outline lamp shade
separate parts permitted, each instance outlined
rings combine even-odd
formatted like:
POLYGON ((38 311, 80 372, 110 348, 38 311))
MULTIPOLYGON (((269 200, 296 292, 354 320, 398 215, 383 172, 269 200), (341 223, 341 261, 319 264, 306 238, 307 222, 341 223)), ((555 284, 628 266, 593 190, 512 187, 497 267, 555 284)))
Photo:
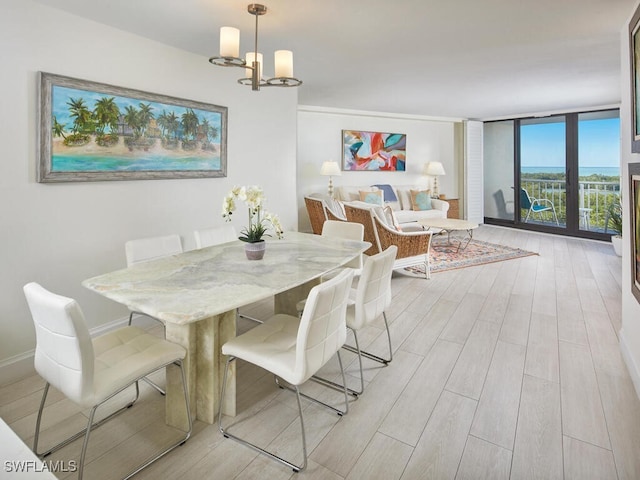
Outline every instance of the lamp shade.
POLYGON ((275 68, 275 77, 279 78, 284 77, 293 77, 293 55, 292 51, 286 50, 278 50, 274 52, 275 68))
POLYGON ((239 37, 240 33, 239 29, 232 27, 221 27, 220 32, 220 57, 239 57, 239 37))
POLYGON ((424 170, 424 175, 433 175, 431 176, 445 175, 446 173, 443 166, 440 162, 431 161, 426 164, 424 170))
POLYGON ((341 171, 339 166, 337 162, 333 161, 326 161, 322 163, 320 174, 326 176, 341 176, 341 171))

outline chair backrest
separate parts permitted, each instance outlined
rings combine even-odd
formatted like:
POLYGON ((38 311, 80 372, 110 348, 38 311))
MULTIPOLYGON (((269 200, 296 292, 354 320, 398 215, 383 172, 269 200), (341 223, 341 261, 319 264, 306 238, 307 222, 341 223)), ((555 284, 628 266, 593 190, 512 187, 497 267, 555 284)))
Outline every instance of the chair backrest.
POLYGON ((369 324, 379 317, 391 303, 391 281, 395 259, 398 250, 397 246, 390 246, 383 252, 369 257, 365 263, 357 288, 353 316, 349 315, 348 320, 349 327, 357 330, 369 324))
MULTIPOLYGON (((363 241, 364 237, 364 226, 359 223, 341 221, 327 220, 323 225, 322 232, 322 236, 352 240, 363 241)), ((344 265, 347 267, 357 269, 361 269, 363 265, 362 255, 361 255, 344 265)))
POLYGON ((351 205, 345 204, 344 207, 345 212, 348 222, 353 222, 362 224, 364 227, 364 241, 370 242, 372 246, 363 253, 366 255, 372 255, 380 253, 379 245, 373 221, 373 216, 371 210, 357 207, 351 205))
POLYGON ((334 354, 343 346, 346 340, 346 311, 353 275, 353 269, 345 269, 339 275, 316 286, 310 291, 299 325, 296 343, 296 362, 293 375, 297 385, 301 384, 314 374, 331 359, 334 354))
POLYGON ((432 236, 432 231, 399 232, 391 228, 374 214, 374 221, 377 237, 381 250, 385 250, 391 246, 397 246, 398 250, 396 255, 396 259, 400 259, 422 255, 428 255, 432 236))
POLYGON ((171 235, 146 238, 127 241, 125 244, 125 249, 127 264, 129 266, 140 262, 147 261, 183 252, 180 236, 176 234, 171 235))
POLYGON ((523 188, 521 188, 520 191, 520 208, 526 209, 530 209, 532 204, 531 198, 530 197, 527 191, 523 188))
POLYGON ((340 221, 345 222, 348 220, 344 216, 343 212, 341 207, 335 211, 329 207, 330 206, 325 205, 325 212, 327 220, 340 221))
POLYGON ((84 404, 82 400, 93 390, 94 356, 93 345, 81 309, 75 300, 52 293, 36 283, 32 282, 24 286, 23 290, 34 322, 36 334, 36 344, 34 364, 39 375, 74 402, 84 404))
POLYGON ((193 231, 197 249, 229 242, 236 240, 238 237, 234 225, 223 225, 225 226, 193 231))
POLYGON ((313 233, 319 235, 321 234, 323 225, 327 219, 325 210, 324 205, 322 199, 314 198, 307 196, 304 197, 306 207, 309 217, 313 233))

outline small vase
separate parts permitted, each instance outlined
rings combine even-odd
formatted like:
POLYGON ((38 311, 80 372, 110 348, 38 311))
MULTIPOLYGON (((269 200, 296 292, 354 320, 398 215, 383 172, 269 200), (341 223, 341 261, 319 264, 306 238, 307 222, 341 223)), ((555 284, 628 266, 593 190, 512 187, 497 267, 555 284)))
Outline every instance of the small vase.
POLYGON ((263 259, 265 253, 266 247, 266 243, 264 240, 260 240, 260 241, 252 243, 245 243, 245 253, 248 260, 259 260, 263 259))

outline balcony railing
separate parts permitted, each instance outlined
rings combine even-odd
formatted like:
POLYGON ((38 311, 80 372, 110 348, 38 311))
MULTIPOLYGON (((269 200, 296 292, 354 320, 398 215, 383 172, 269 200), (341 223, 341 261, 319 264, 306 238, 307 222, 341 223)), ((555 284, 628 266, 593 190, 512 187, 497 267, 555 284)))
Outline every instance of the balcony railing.
MULTIPOLYGON (((610 204, 619 201, 620 187, 619 182, 591 181, 579 181, 579 206, 580 228, 586 230, 606 232, 608 220, 607 211, 610 204)), ((524 177, 520 180, 522 187, 526 189, 530 196, 539 199, 547 199, 554 204, 560 225, 566 224, 566 191, 565 180, 553 180, 531 179, 524 177)), ((535 215, 529 222, 549 224, 556 224, 549 213, 545 213, 541 216, 535 215)))

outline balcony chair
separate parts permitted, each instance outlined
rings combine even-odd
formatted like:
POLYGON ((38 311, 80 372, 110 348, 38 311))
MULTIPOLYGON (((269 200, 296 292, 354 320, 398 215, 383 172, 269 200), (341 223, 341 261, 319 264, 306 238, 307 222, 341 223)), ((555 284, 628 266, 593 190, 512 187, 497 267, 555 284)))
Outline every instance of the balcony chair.
POLYGON ((36 283, 30 283, 24 286, 24 291, 33 319, 36 332, 35 369, 46 382, 37 417, 34 439, 33 452, 42 457, 58 450, 84 435, 84 439, 78 466, 78 479, 82 480, 88 443, 91 430, 132 406, 139 397, 138 380, 173 363, 181 369, 186 413, 189 423, 185 436, 139 467, 125 478, 129 478, 186 441, 190 436, 192 428, 186 381, 182 363, 186 353, 183 347, 147 333, 137 327, 128 326, 91 339, 81 309, 75 300, 52 293, 36 283), (86 429, 42 453, 37 452, 42 416, 50 384, 82 408, 91 408, 86 429), (97 408, 132 385, 136 386, 135 400, 94 424, 94 418, 97 408))
POLYGON ((375 211, 382 210, 378 207, 372 208, 366 208, 345 204, 344 207, 346 216, 349 221, 363 224, 365 230, 364 241, 370 242, 373 246, 363 253, 370 256, 382 252, 394 244, 398 249, 393 269, 402 269, 414 266, 422 266, 425 271, 425 278, 430 279, 430 270, 429 251, 432 235, 431 231, 416 231, 406 232, 398 231, 375 211))
MULTIPOLYGON (((168 256, 178 254, 183 252, 180 236, 176 234, 170 234, 172 235, 144 238, 127 241, 125 244, 125 254, 128 267, 138 263, 149 261, 168 256)), ((131 327, 134 315, 143 315, 165 325, 159 320, 141 312, 131 311, 128 320, 128 325, 131 327)), ((166 392, 158 385, 147 378, 142 378, 145 382, 154 388, 164 396, 166 392)))
MULTIPOLYGON (((239 238, 233 225, 225 225, 221 227, 216 227, 200 230, 195 230, 194 235, 196 246, 198 249, 234 241, 239 238)), ((263 323, 263 321, 259 319, 246 315, 240 313, 239 309, 236 309, 236 313, 238 317, 259 323, 263 323)))
POLYGON ((220 410, 218 421, 220 432, 226 437, 234 440, 291 468, 296 472, 304 470, 307 464, 307 450, 303 414, 300 397, 302 396, 331 409, 340 415, 348 413, 348 397, 346 387, 343 391, 346 408, 342 411, 301 393, 299 388, 337 353, 344 383, 345 377, 339 351, 346 339, 346 312, 349 292, 353 276, 351 269, 346 269, 335 277, 314 287, 309 294, 304 312, 301 318, 284 314, 277 314, 251 330, 229 341, 222 346, 222 353, 228 356, 222 385, 220 401, 224 398, 227 378, 230 363, 238 357, 266 370, 274 375, 278 384, 278 377, 287 382, 296 393, 302 435, 303 465, 297 465, 234 435, 222 426, 222 414, 220 410))
POLYGON ((532 213, 537 213, 542 219, 542 212, 551 211, 558 227, 559 225, 554 203, 547 199, 538 199, 530 196, 526 189, 522 188, 520 190, 520 207, 527 210, 527 214, 524 223, 527 223, 532 213))
MULTIPOLYGON (((362 394, 364 390, 364 381, 362 356, 386 365, 393 360, 393 351, 388 323, 385 311, 391 303, 391 281, 395 258, 398 250, 397 246, 390 246, 384 252, 368 257, 364 265, 357 287, 351 290, 346 319, 347 326, 353 333, 355 341, 355 347, 344 345, 345 349, 358 354, 361 386, 359 391, 348 389, 349 393, 355 396, 362 394), (389 349, 389 357, 386 359, 360 349, 357 332, 373 323, 381 314, 384 320, 389 349)), ((344 388, 344 386, 314 375, 314 380, 332 387, 344 388)))

